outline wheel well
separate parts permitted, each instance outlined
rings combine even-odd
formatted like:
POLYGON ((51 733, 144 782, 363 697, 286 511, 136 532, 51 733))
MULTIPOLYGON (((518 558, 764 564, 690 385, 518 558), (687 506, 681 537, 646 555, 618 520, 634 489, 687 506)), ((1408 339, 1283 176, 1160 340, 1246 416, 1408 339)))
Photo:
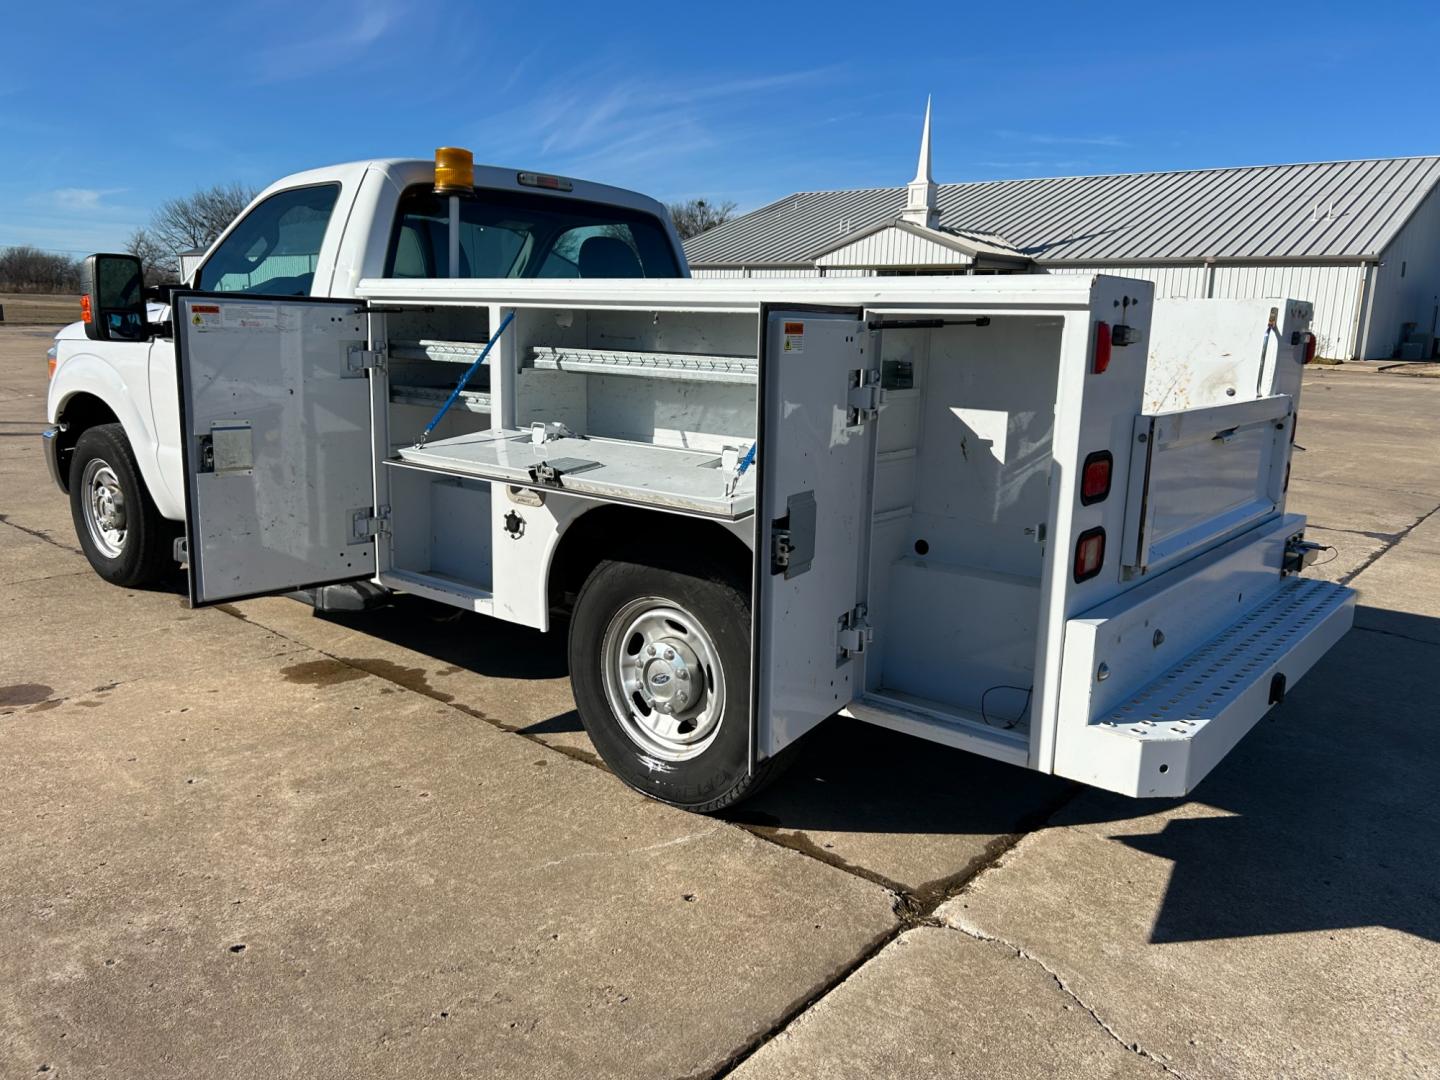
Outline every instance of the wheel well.
POLYGON ((87 429, 104 424, 119 423, 119 419, 106 403, 98 397, 82 391, 71 396, 60 409, 57 421, 64 428, 57 437, 57 448, 60 478, 67 492, 71 456, 80 437, 87 429))
POLYGON ((570 523, 561 536, 549 572, 549 599, 552 610, 568 611, 584 582, 598 564, 608 559, 621 559, 677 570, 720 575, 735 581, 748 592, 752 555, 744 541, 718 522, 630 506, 606 505, 589 510, 570 523))

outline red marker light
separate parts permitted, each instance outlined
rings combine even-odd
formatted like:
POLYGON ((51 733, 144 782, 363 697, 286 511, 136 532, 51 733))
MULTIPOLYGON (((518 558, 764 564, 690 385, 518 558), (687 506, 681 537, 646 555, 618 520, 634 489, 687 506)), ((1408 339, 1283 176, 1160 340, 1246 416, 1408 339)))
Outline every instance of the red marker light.
POLYGON ((1111 360, 1112 344, 1111 327, 1107 322, 1099 321, 1096 325, 1095 343, 1092 367, 1093 374, 1105 373, 1111 360))
POLYGON ((1315 334, 1308 332, 1302 336, 1303 348, 1303 353, 1302 364, 1310 364, 1314 359, 1316 355, 1317 343, 1317 339, 1315 334))
POLYGON ((1102 450, 1090 454, 1085 460, 1082 471, 1080 500, 1083 505, 1091 505, 1104 500, 1110 493, 1113 458, 1110 452, 1102 450))
POLYGON ((1092 578, 1098 574, 1103 566, 1105 549, 1105 533, 1103 528, 1095 527, 1080 534, 1076 547, 1074 563, 1074 580, 1078 583, 1092 578))

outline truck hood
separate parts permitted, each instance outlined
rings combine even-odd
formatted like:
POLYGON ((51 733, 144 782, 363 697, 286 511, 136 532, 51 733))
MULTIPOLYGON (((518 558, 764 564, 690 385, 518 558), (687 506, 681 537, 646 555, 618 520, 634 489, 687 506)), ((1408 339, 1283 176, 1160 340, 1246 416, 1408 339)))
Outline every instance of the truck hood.
MULTIPOLYGON (((65 340, 84 339, 86 335, 83 322, 76 321, 60 329, 54 336, 55 340, 65 340)), ((153 322, 159 321, 164 318, 168 309, 167 305, 148 303, 147 308, 147 318, 153 322)))

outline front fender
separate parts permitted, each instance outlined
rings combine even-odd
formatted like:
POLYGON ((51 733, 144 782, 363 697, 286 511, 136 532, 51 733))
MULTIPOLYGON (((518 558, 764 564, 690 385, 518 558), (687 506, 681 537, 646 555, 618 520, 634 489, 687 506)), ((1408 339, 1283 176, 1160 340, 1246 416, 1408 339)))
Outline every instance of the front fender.
POLYGON ((161 515, 170 520, 184 520, 184 506, 177 504, 159 470, 155 434, 145 406, 148 391, 145 384, 129 380, 108 360, 92 352, 80 352, 67 357, 59 366, 50 384, 47 399, 47 415, 51 423, 64 423, 66 407, 79 395, 85 394, 98 399, 115 415, 130 442, 144 482, 161 515))

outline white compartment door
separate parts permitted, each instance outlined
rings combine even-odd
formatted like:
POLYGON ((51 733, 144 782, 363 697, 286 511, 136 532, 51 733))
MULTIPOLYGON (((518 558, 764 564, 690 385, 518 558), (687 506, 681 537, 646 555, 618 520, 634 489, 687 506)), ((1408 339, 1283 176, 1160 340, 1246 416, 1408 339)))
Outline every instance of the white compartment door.
POLYGON ((852 701, 863 687, 862 660, 867 634, 863 605, 875 420, 881 364, 857 311, 762 308, 760 334, 757 510, 752 761, 775 754, 852 701))
POLYGON ((372 576, 375 568, 371 386, 367 366, 367 320, 354 301, 267 298, 225 294, 179 294, 174 307, 179 378, 191 602, 198 605, 372 576))

